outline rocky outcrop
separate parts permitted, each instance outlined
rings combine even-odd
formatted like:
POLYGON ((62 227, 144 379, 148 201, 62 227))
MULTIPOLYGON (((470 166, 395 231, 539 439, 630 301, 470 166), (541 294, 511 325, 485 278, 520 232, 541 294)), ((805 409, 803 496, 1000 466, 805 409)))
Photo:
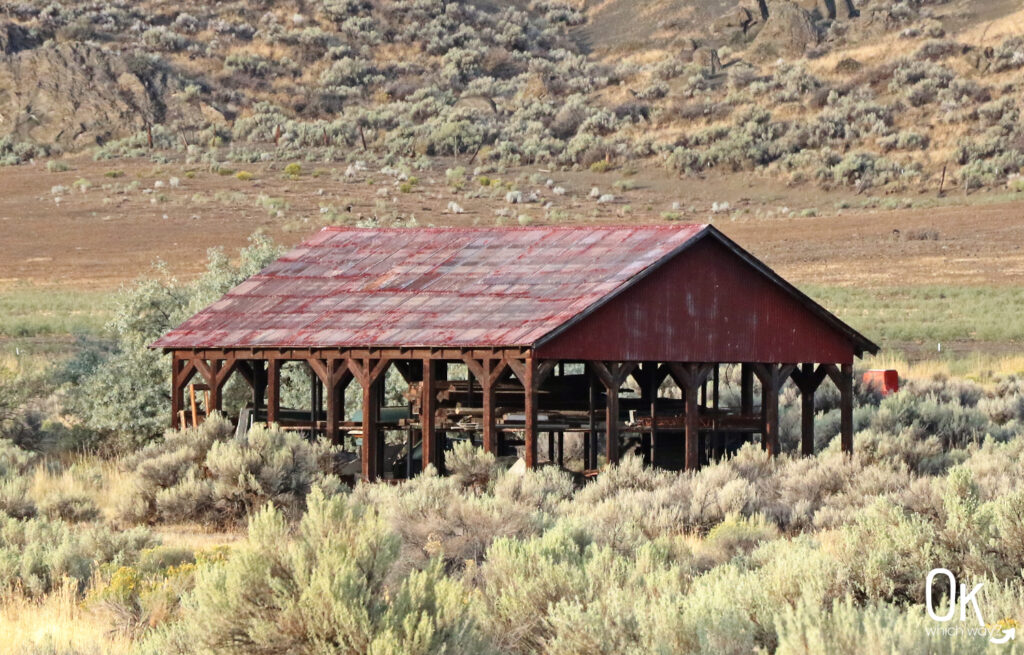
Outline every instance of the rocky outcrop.
POLYGON ((852 0, 797 0, 797 4, 803 9, 811 13, 814 18, 834 20, 839 19, 847 19, 855 17, 857 13, 852 0))
POLYGON ((754 41, 754 46, 758 53, 767 56, 800 55, 809 47, 819 43, 819 34, 814 19, 810 13, 793 2, 774 2, 769 5, 770 15, 754 41))
POLYGON ((173 73, 152 65, 148 61, 114 53, 85 43, 48 43, 25 49, 27 42, 15 29, 13 40, 8 30, 7 47, 13 51, 0 57, 0 136, 13 135, 19 140, 75 148, 97 144, 137 132, 148 124, 164 122, 171 118, 202 120, 201 108, 177 99, 175 93, 185 86, 173 73))
POLYGON ((722 69, 722 64, 717 50, 707 47, 699 47, 693 53, 693 63, 699 65, 705 74, 712 76, 719 74, 722 69))
POLYGON ((829 21, 849 19, 859 15, 852 0, 742 0, 741 4, 730 10, 712 23, 710 27, 711 34, 722 38, 730 44, 759 43, 759 49, 766 54, 774 52, 780 55, 791 53, 802 54, 805 48, 818 42, 820 33, 829 21), (771 27, 762 39, 761 34, 770 23, 771 27))
POLYGON ((41 42, 36 36, 21 26, 14 23, 0 23, 0 54, 13 54, 25 50, 31 49, 39 46, 41 42))

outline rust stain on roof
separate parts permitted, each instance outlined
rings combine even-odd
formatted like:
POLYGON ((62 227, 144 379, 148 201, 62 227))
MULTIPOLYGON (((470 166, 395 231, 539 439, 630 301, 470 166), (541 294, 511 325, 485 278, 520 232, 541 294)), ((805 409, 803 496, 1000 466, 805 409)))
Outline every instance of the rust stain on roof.
POLYGON ((707 229, 704 225, 673 226, 385 229, 326 228, 152 344, 156 348, 341 347, 527 347, 623 287, 707 229))

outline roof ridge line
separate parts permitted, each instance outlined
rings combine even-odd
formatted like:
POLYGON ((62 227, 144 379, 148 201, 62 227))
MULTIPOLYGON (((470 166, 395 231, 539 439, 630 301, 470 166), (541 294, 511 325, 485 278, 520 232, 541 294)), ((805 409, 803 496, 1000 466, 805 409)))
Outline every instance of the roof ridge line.
POLYGON ((554 230, 562 231, 587 230, 646 229, 664 231, 679 231, 683 229, 697 227, 704 228, 709 227, 710 223, 676 223, 672 225, 650 224, 607 224, 597 225, 589 224, 567 225, 504 226, 429 226, 405 227, 366 227, 344 226, 340 225, 323 227, 319 232, 420 232, 424 231, 437 232, 446 232, 457 231, 462 232, 505 231, 503 232, 554 230))

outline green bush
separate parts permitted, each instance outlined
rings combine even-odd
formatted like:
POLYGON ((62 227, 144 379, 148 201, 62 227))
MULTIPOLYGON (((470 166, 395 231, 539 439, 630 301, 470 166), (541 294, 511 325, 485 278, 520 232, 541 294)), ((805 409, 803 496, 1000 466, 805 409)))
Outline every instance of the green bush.
POLYGON ((163 441, 149 445, 125 461, 125 466, 133 475, 133 494, 125 498, 119 510, 120 518, 130 522, 183 522, 192 521, 224 525, 241 521, 265 504, 270 503, 290 516, 297 517, 304 507, 306 496, 316 482, 334 487, 338 484, 333 476, 335 448, 321 441, 310 442, 297 433, 283 431, 276 427, 255 426, 242 438, 235 438, 231 422, 215 412, 201 426, 167 433, 163 441))
POLYGON ((189 653, 199 650, 222 653, 313 652, 328 645, 342 651, 423 655, 440 652, 485 653, 492 651, 480 632, 466 588, 446 575, 437 560, 423 569, 394 576, 400 543, 381 517, 369 508, 351 503, 344 495, 327 498, 315 491, 310 497, 308 511, 294 531, 280 512, 268 507, 252 517, 248 541, 222 564, 202 565, 196 571, 195 589, 184 602, 183 619, 153 636, 142 646, 142 652, 189 653))
MULTIPOLYGON (((113 319, 106 328, 116 345, 112 352, 103 345, 86 348, 65 364, 61 375, 67 391, 66 409, 85 423, 87 442, 77 445, 117 452, 144 445, 160 435, 167 425, 169 355, 149 349, 148 345, 195 312, 216 300, 229 289, 260 270, 279 255, 280 251, 269 238, 257 233, 250 238, 250 245, 241 250, 239 264, 232 263, 222 249, 210 249, 206 272, 190 283, 180 282, 159 265, 155 277, 142 277, 118 295, 113 319)), ((230 382, 224 396, 230 401, 233 393, 230 382)), ((228 412, 238 407, 228 404, 228 412)))
POLYGON ((100 566, 111 564, 118 565, 132 563, 141 550, 155 545, 155 539, 144 529, 138 528, 124 532, 115 532, 103 526, 72 527, 65 523, 41 518, 20 520, 0 512, 0 585, 8 592, 18 589, 31 596, 40 596, 49 592, 64 576, 73 579, 81 592, 100 566))

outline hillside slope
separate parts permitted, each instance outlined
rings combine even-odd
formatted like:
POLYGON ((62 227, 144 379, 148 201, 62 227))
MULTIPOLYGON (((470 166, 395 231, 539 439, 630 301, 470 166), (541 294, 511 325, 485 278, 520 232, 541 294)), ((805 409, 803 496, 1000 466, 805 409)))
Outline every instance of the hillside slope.
POLYGON ((388 163, 459 155, 478 165, 612 166, 628 160, 654 160, 690 176, 714 167, 736 172, 759 171, 789 183, 932 188, 942 179, 971 188, 1014 183, 1024 164, 1020 70, 1024 65, 1020 11, 1004 0, 946 2, 874 0, 751 0, 747 2, 668 0, 517 1, 365 0, 49 4, 36 0, 6 6, 0 27, 0 158, 5 163, 94 146, 98 158, 146 154, 149 148, 186 151, 196 161, 308 157, 331 160, 377 157, 388 163))

